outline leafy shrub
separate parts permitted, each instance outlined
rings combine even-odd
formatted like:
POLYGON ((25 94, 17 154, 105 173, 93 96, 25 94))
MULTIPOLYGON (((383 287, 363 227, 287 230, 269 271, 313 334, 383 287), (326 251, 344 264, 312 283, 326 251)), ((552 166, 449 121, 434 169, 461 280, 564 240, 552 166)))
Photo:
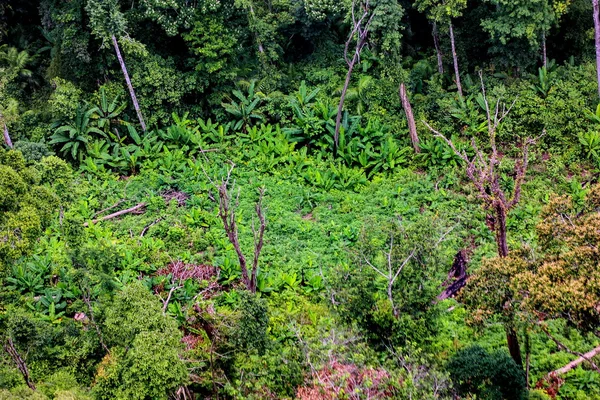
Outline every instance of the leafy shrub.
POLYGON ((39 162, 43 158, 49 156, 53 154, 47 146, 43 143, 22 141, 19 141, 14 144, 14 149, 20 151, 27 162, 39 162))
POLYGON ((510 400, 527 399, 525 377, 524 372, 512 359, 509 355, 501 351, 490 353, 478 346, 472 346, 461 350, 449 361, 448 368, 451 378, 458 393, 463 396, 476 395, 486 399, 510 400))

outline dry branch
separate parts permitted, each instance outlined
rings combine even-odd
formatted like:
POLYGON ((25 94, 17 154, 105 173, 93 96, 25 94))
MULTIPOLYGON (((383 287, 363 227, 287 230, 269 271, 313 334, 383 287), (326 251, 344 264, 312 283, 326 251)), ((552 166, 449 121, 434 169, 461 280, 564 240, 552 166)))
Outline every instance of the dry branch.
POLYGON ((146 234, 149 229, 149 228, 163 220, 163 217, 160 217, 158 218, 144 227, 140 234, 140 237, 142 237, 146 234))
POLYGON ((93 218, 105 212, 115 208, 127 200, 123 199, 121 199, 116 203, 95 213, 92 217, 93 218))
POLYGON ((592 360, 592 358, 600 353, 600 346, 599 346, 584 354, 570 349, 564 344, 557 339, 550 333, 546 327, 541 326, 542 331, 546 334, 546 336, 556 343, 559 348, 573 355, 578 356, 577 360, 574 360, 562 367, 554 371, 547 375, 548 377, 553 374, 559 375, 564 374, 576 367, 583 362, 587 361, 596 372, 600 373, 600 369, 592 360))
POLYGON ((24 379, 29 388, 36 390, 35 384, 31 381, 28 368, 25 360, 21 357, 13 343, 12 338, 8 337, 8 338, 4 346, 4 350, 9 354, 16 366, 23 376, 24 379))
POLYGON ((236 220, 236 210, 239 205, 239 188, 234 200, 235 187, 235 183, 230 184, 231 174, 235 166, 232 162, 231 167, 228 171, 226 178, 222 179, 218 184, 211 180, 211 182, 218 192, 218 213, 228 238, 236 252, 242 274, 242 280, 247 289, 252 292, 256 292, 258 269, 258 262, 263 245, 264 232, 266 228, 266 221, 262 204, 264 193, 264 189, 259 189, 259 200, 254 208, 260 224, 258 230, 255 229, 254 222, 252 227, 254 238, 254 252, 252 264, 249 275, 247 260, 241 248, 236 220))
MULTIPOLYGON (((93 219, 90 224, 94 224, 100 221, 103 221, 115 218, 125 214, 137 212, 139 211, 146 206, 145 202, 141 203, 140 203, 133 207, 113 213, 97 219, 93 219)), ((83 224, 86 227, 90 225, 87 222, 83 224)))

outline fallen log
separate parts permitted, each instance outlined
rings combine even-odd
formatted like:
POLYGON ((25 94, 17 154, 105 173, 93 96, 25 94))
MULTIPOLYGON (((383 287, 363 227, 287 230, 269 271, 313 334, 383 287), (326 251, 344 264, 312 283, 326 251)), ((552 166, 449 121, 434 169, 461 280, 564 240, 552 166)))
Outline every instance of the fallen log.
MULTIPOLYGON (((584 354, 580 354, 580 356, 559 369, 552 371, 549 375, 554 374, 558 375, 562 375, 567 373, 581 364, 585 362, 589 362, 595 370, 599 372, 597 366, 592 360, 592 358, 600 354, 600 345, 584 354)), ((578 354, 580 353, 575 353, 567 349, 566 351, 572 354, 578 354)))
MULTIPOLYGON (((123 215, 136 212, 140 210, 147 205, 144 201, 144 203, 140 203, 130 208, 113 213, 100 218, 94 219, 91 222, 91 224, 94 224, 100 221, 103 221, 115 218, 120 216, 123 215)), ((86 227, 90 225, 87 222, 83 224, 86 227)))

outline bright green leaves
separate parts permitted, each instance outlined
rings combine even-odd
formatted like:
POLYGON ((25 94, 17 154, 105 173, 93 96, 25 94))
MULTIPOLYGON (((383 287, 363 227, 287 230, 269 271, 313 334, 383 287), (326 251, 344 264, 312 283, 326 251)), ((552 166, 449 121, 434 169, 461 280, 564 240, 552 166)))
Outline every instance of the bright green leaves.
POLYGON ((81 104, 76 111, 75 120, 68 124, 57 128, 51 138, 50 144, 62 144, 60 152, 75 161, 81 162, 86 152, 86 147, 89 140, 90 134, 95 133, 103 136, 103 132, 90 124, 90 118, 96 111, 96 109, 85 110, 81 104))
POLYGON ((39 186, 41 173, 32 167, 25 167, 25 161, 19 152, 11 151, 6 153, 0 153, 0 274, 4 269, 6 264, 29 252, 35 241, 41 233, 43 228, 48 225, 51 215, 58 203, 57 197, 45 187, 39 186))
POLYGON ((86 7, 86 10, 90 19, 89 23, 93 34, 103 41, 104 45, 109 45, 112 36, 120 37, 126 33, 126 20, 124 15, 121 11, 117 0, 88 0, 86 7))
POLYGON ((107 355, 98 368, 94 393, 100 399, 166 399, 168 394, 187 382, 187 369, 179 356, 182 349, 181 336, 175 320, 164 315, 157 298, 140 283, 136 282, 126 287, 116 295, 114 300, 107 309, 103 329, 107 343, 111 349, 111 353, 107 355))
POLYGON ((240 39, 239 34, 227 27, 222 19, 218 15, 202 15, 194 22, 193 29, 189 32, 184 34, 183 37, 186 41, 192 52, 198 56, 196 63, 196 71, 206 75, 203 79, 210 80, 214 80, 213 74, 221 78, 229 77, 233 78, 232 64, 235 59, 235 55, 240 51, 239 42, 240 39))
POLYGON ((467 0, 417 0, 415 2, 418 10, 426 13, 429 19, 439 23, 447 23, 453 18, 460 17, 467 6, 467 0))
POLYGON ((550 0, 487 0, 494 5, 495 12, 488 18, 482 20, 481 24, 485 31, 489 33, 493 39, 499 40, 505 46, 511 39, 525 39, 532 48, 537 48, 542 38, 542 34, 548 32, 552 25, 556 20, 556 16, 550 0))

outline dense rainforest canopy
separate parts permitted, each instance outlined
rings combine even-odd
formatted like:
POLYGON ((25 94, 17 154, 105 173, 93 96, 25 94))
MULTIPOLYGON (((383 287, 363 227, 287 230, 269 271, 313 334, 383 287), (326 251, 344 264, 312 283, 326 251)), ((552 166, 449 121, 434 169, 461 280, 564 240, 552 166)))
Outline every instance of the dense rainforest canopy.
POLYGON ((600 0, 4 0, 0 2, 0 272, 0 399, 553 399, 600 399, 600 0))

